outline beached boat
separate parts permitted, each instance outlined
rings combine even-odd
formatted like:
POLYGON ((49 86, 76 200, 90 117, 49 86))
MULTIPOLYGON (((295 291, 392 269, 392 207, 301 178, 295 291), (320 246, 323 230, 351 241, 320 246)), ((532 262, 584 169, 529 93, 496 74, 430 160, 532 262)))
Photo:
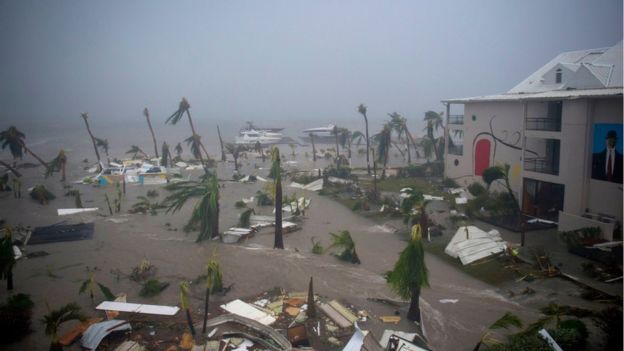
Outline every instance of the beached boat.
POLYGON ((303 135, 300 138, 306 142, 310 142, 310 134, 313 134, 315 143, 331 143, 335 142, 335 137, 334 133, 335 125, 331 124, 324 127, 319 127, 306 129, 302 131, 303 135))

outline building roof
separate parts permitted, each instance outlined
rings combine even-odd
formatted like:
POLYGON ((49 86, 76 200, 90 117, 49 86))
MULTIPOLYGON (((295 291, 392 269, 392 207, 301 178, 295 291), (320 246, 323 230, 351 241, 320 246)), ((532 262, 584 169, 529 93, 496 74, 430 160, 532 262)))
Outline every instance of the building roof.
POLYGON ((612 47, 566 52, 560 54, 540 68, 506 93, 493 95, 441 100, 446 103, 463 103, 487 101, 555 100, 584 98, 589 97, 605 97, 622 95, 623 79, 623 43, 621 41, 612 47), (560 75, 560 83, 557 83, 557 75, 560 75))
POLYGON ((579 89, 623 87, 622 70, 623 47, 621 41, 612 47, 566 52, 561 53, 517 85, 508 91, 508 93, 530 93, 554 90, 579 89), (556 70, 561 70, 562 74, 561 83, 556 83, 555 76, 556 70))
POLYGON ((584 98, 596 98, 622 96, 623 94, 623 88, 617 88, 588 89, 576 90, 556 90, 543 92, 529 93, 509 93, 463 98, 441 100, 445 103, 458 103, 510 101, 550 100, 566 100, 584 98))

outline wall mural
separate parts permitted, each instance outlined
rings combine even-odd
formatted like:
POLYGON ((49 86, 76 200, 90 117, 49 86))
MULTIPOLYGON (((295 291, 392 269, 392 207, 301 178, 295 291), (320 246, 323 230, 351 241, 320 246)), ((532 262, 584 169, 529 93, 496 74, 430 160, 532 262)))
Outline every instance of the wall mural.
MULTIPOLYGON (((522 151, 521 138, 521 132, 517 131, 510 134, 507 130, 501 130, 498 137, 494 132, 493 125, 496 115, 493 115, 489 122, 489 132, 481 132, 476 135, 473 140, 473 165, 474 175, 482 176, 483 171, 494 163, 498 144, 504 147, 522 151)), ((511 177, 514 183, 519 181, 521 167, 520 163, 511 164, 511 177)), ((531 150, 525 150, 525 152, 537 156, 538 154, 531 150)))
POLYGON ((596 123, 594 127, 592 150, 592 172, 591 176, 593 179, 622 184, 623 179, 622 174, 622 146, 623 124, 616 124, 596 123))

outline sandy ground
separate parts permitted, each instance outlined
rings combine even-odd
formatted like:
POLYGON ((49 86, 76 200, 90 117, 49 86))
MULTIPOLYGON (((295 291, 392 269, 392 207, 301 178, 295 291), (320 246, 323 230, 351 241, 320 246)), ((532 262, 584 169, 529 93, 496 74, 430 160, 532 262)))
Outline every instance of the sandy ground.
MULTIPOLYGON (((160 213, 156 216, 127 214, 127 210, 137 196, 144 195, 150 189, 158 189, 161 200, 167 193, 159 186, 128 185, 122 211, 114 217, 128 219, 123 223, 110 222, 104 201, 104 193, 114 194, 113 188, 73 185, 82 192, 85 207, 100 207, 99 213, 62 217, 56 215, 56 208, 73 207, 73 199, 62 196, 61 184, 56 177, 42 181, 59 197, 44 207, 25 196, 20 200, 13 199, 11 193, 0 194, 1 216, 14 225, 43 226, 66 220, 70 223, 95 221, 95 234, 92 240, 29 246, 28 252, 43 250, 50 254, 44 257, 20 260, 14 269, 15 291, 30 294, 35 303, 32 334, 21 342, 7 346, 6 350, 45 350, 49 342, 39 321, 49 307, 55 308, 69 302, 78 302, 87 314, 97 315, 88 296, 78 294, 80 282, 87 278, 87 268, 96 270, 96 279, 116 293, 126 292, 129 302, 171 305, 178 304, 177 285, 181 280, 193 280, 202 273, 207 259, 216 252, 223 268, 225 285, 235 284, 227 297, 213 297, 213 305, 239 298, 249 297, 274 287, 280 287, 288 291, 305 291, 310 276, 314 276, 316 293, 340 300, 360 310, 364 309, 376 316, 393 314, 394 308, 366 300, 372 297, 398 300, 386 284, 382 274, 392 268, 405 244, 397 234, 385 232, 372 221, 362 218, 340 204, 313 193, 305 193, 312 201, 300 231, 284 235, 285 250, 272 250, 273 234, 272 229, 265 229, 246 242, 230 246, 216 241, 194 243, 196 233, 185 234, 168 228, 181 228, 193 207, 190 203, 176 215, 160 213), (325 247, 330 243, 329 233, 346 229, 352 233, 362 265, 353 265, 342 262, 330 255, 315 255, 310 252, 312 237, 319 238, 325 247), (115 270, 128 274, 145 257, 157 267, 157 278, 172 285, 155 298, 142 298, 138 296, 140 285, 122 276, 118 279, 115 270)), ((490 286, 459 271, 429 254, 427 258, 431 286, 422 292, 421 304, 426 335, 433 350, 471 350, 485 327, 509 310, 526 320, 535 320, 538 315, 536 308, 544 305, 545 300, 528 299, 510 300, 503 290, 490 286), (457 303, 442 304, 439 299, 459 299, 457 303)), ((244 184, 225 182, 221 191, 221 229, 235 225, 240 211, 234 207, 235 201, 252 196, 264 183, 244 184)), ((368 321, 361 326, 380 337, 384 329, 398 329, 408 331, 415 328, 404 320, 397 326, 368 321)), ((195 286, 191 302, 196 321, 200 320, 203 294, 200 286, 195 286)), ((24 169, 24 189, 41 180, 40 169, 24 169)), ((233 165, 219 164, 220 178, 231 178, 233 165)), ((67 179, 76 179, 85 173, 80 165, 74 165, 67 179)), ((243 173, 256 173, 264 176, 267 170, 256 170, 246 160, 243 173)), ((0 298, 4 299, 8 294, 4 285, 0 289, 0 298)), ((271 209, 257 207, 260 213, 269 214, 271 209)), ((183 314, 179 313, 174 319, 183 323, 183 314)), ((400 312, 405 318, 405 305, 400 312)), ((79 350, 75 344, 69 350, 79 350)), ((103 298, 96 295, 96 303, 103 298)))

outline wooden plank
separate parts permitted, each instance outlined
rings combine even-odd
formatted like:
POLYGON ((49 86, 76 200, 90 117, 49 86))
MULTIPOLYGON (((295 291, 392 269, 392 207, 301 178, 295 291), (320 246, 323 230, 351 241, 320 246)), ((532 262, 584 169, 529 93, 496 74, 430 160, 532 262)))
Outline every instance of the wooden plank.
POLYGON ((125 312, 147 314, 164 315, 173 316, 179 311, 179 307, 173 306, 152 305, 118 302, 105 301, 99 304, 96 309, 100 310, 104 310, 125 312))
POLYGON ((323 303, 319 305, 320 309, 334 322, 340 327, 343 328, 351 327, 352 323, 344 317, 337 311, 334 308, 327 304, 323 303))
POLYGON ((358 319, 356 315, 355 315, 349 310, 344 306, 337 301, 333 300, 328 303, 332 307, 344 317, 352 323, 356 322, 358 319))
POLYGON ((397 324, 400 322, 401 318, 400 316, 379 316, 380 320, 385 323, 392 323, 397 324))

